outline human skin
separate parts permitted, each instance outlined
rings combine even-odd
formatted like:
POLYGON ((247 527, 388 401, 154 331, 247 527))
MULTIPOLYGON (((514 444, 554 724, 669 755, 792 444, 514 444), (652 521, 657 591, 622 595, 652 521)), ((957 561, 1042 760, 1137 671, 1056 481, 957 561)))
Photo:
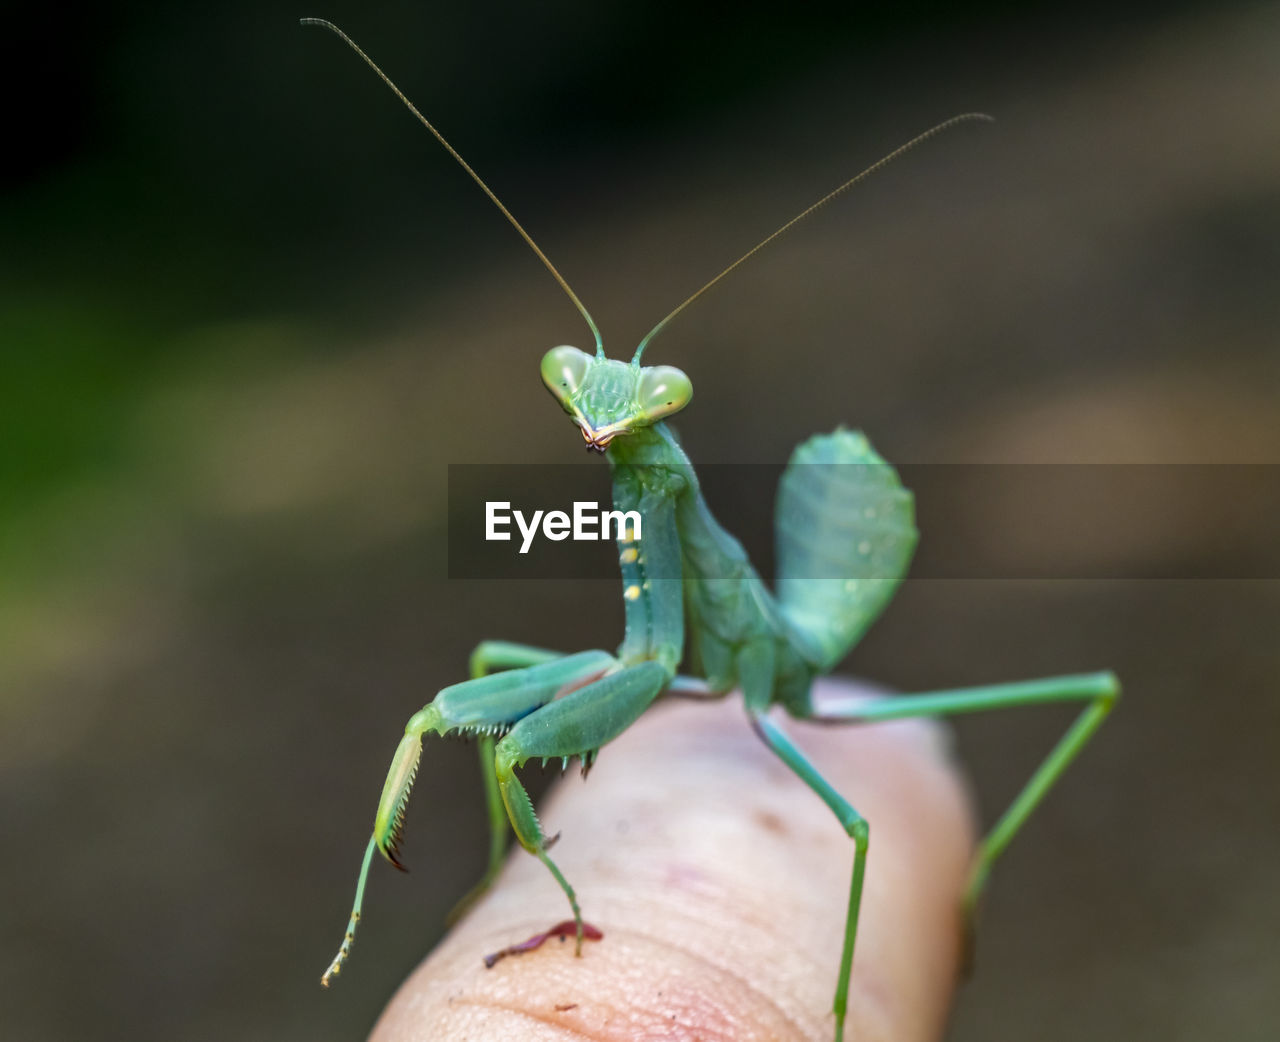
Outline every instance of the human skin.
MULTIPOLYGON (((481 957, 545 930, 569 915, 563 894, 539 861, 517 850, 494 888, 399 988, 374 1029, 373 1042, 533 1040, 811 1042, 834 1036, 833 1001, 854 847, 829 810, 754 734, 737 697, 709 703, 673 700, 656 707, 602 752, 585 785, 571 774, 539 809, 548 836, 564 830, 553 856, 577 892, 585 919, 604 932, 575 958, 573 940, 551 939, 539 949, 484 967, 481 957)), ((783 720, 789 734, 870 823, 870 844, 845 1031, 846 1042, 920 1042, 941 1037, 962 955, 961 897, 975 838, 967 789, 950 759, 945 729, 924 720, 838 728, 783 720)), ((843 682, 823 681, 818 698, 846 698, 867 693, 843 682)))

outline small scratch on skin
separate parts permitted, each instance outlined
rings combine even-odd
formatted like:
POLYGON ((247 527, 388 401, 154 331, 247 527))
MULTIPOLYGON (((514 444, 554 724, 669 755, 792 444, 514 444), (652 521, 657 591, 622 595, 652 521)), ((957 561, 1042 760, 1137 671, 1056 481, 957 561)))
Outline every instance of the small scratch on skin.
POLYGON ((464 998, 459 1000, 462 1003, 480 1008, 509 1013, 561 1031, 566 1039, 580 1039, 589 1042, 610 1042, 610 1036, 595 1034, 577 1025, 566 1023, 564 1018, 539 1013, 512 1005, 495 1001, 464 998))

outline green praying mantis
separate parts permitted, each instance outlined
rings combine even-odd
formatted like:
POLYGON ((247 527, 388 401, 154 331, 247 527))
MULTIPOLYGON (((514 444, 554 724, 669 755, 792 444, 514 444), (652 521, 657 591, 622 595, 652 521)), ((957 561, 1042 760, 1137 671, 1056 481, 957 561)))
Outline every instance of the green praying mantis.
POLYGON ((590 650, 568 655, 509 642, 483 641, 471 655, 471 679, 445 688, 409 720, 389 769, 365 853, 345 938, 321 981, 327 987, 350 954, 374 851, 395 866, 413 781, 427 736, 460 735, 477 741, 492 833, 489 867, 471 898, 483 893, 502 867, 508 823, 521 846, 544 864, 566 895, 573 919, 508 951, 526 950, 553 933, 574 934, 579 955, 584 936, 600 936, 583 918, 574 889, 548 854, 551 846, 517 772, 530 760, 580 758, 585 774, 601 748, 624 731, 663 693, 716 697, 741 689, 748 719, 761 740, 828 806, 853 844, 854 857, 833 1006, 835 1042, 843 1035, 869 841, 869 824, 806 758, 769 711, 775 704, 797 719, 852 725, 1056 702, 1084 703, 1079 715, 976 849, 963 902, 970 920, 993 864, 1110 712, 1121 690, 1114 674, 1102 672, 873 699, 850 707, 820 707, 811 696, 813 680, 835 668, 878 617, 905 576, 917 541, 912 495, 862 434, 842 429, 813 437, 797 448, 780 482, 777 506, 778 579, 773 593, 758 576, 740 544, 711 514, 688 456, 664 421, 690 403, 692 383, 679 368, 640 364, 647 345, 682 311, 741 264, 818 209, 905 152, 958 123, 991 118, 975 112, 956 116, 915 137, 799 214, 681 303, 641 340, 629 362, 607 358, 596 324, 564 278, 494 193, 384 73, 341 29, 321 19, 302 19, 337 34, 362 58, 474 180, 540 259, 582 315, 596 340, 594 355, 564 345, 543 356, 540 377, 587 445, 610 461, 615 510, 642 518, 643 538, 631 527, 618 533, 626 632, 618 651, 590 650), (693 673, 678 672, 687 651, 693 673))

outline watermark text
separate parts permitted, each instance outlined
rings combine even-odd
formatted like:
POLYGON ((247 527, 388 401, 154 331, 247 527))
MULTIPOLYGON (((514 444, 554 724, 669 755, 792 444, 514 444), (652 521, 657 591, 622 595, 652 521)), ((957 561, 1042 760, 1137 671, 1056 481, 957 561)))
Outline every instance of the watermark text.
POLYGON ((509 501, 485 501, 485 541, 510 541, 514 538, 511 528, 513 521, 521 537, 520 554, 527 554, 539 530, 544 538, 558 542, 570 538, 575 541, 603 541, 613 539, 638 542, 642 537, 642 515, 637 511, 602 510, 596 501, 574 501, 572 515, 560 510, 535 510, 528 515, 517 509, 513 510, 509 501))

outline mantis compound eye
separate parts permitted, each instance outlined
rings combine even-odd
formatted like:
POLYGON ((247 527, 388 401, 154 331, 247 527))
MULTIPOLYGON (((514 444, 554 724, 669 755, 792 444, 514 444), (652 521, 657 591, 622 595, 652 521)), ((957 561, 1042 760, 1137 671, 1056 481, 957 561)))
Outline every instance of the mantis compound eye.
POLYGON ((671 366, 644 367, 637 391, 637 398, 643 420, 648 423, 655 422, 675 413, 686 406, 692 397, 692 383, 683 371, 671 366))
POLYGON ((563 345, 550 349, 543 358, 541 365, 541 376, 544 383, 561 404, 567 408, 571 397, 581 385, 592 360, 589 355, 571 346, 563 345))

